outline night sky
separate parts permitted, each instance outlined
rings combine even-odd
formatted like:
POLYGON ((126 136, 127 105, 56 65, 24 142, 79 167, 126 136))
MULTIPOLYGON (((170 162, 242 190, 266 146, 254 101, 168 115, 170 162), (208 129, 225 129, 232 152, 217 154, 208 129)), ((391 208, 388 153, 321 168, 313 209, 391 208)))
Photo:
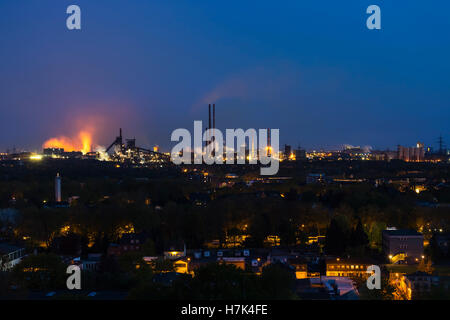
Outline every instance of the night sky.
POLYGON ((450 97, 450 1, 367 1, 363 0, 327 1, 245 1, 193 0, 189 1, 97 0, 0 0, 0 152, 11 148, 38 150, 46 139, 54 136, 73 135, 83 126, 94 127, 96 144, 107 145, 113 141, 121 126, 126 137, 136 137, 138 146, 159 145, 168 151, 172 145, 169 134, 178 127, 192 129, 194 120, 207 120, 207 103, 216 103, 217 128, 280 128, 280 144, 301 145, 306 148, 334 148, 346 144, 395 149, 397 144, 409 146, 421 141, 436 148, 439 134, 449 141, 450 97), (66 27, 66 7, 72 4, 80 5, 82 14, 82 30, 69 31, 66 27), (382 30, 368 30, 366 9, 371 3, 381 6, 382 30))

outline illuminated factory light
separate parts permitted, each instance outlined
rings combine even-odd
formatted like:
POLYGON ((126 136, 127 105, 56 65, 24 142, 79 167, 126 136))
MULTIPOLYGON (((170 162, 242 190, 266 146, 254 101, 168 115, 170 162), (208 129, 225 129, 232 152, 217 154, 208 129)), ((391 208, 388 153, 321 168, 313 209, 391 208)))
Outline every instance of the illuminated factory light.
POLYGON ((37 161, 39 161, 43 159, 43 156, 39 154, 34 154, 30 155, 30 160, 37 161))

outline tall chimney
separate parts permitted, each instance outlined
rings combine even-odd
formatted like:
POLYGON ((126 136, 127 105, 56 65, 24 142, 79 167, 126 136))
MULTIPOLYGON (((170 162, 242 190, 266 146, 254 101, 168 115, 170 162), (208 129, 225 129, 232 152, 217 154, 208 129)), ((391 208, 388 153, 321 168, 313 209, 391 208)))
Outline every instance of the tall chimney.
MULTIPOLYGON (((213 134, 213 137, 211 142, 214 143, 213 146, 215 146, 215 108, 215 104, 213 104, 213 126, 212 124, 213 132, 212 130, 213 134)), ((212 154, 213 154, 214 157, 215 155, 215 148, 212 154)))
MULTIPOLYGON (((208 126, 206 130, 207 130, 211 129, 211 104, 209 104, 208 107, 209 114, 208 117, 208 126)), ((210 133, 208 132, 207 136, 207 140, 206 143, 205 141, 205 147, 207 147, 208 146, 210 142, 209 142, 207 142, 208 141, 209 141, 210 137, 210 133)))
POLYGON ((57 202, 61 202, 61 178, 59 174, 58 172, 55 178, 55 201, 57 202))
POLYGON ((209 104, 209 120, 207 121, 209 121, 208 125, 208 129, 211 129, 211 104, 209 104))

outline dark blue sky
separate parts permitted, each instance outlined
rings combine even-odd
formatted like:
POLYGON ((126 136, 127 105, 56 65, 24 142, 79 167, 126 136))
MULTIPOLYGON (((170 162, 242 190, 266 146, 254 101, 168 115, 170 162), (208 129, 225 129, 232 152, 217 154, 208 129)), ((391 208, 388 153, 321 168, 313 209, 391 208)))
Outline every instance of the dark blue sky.
POLYGON ((38 150, 44 141, 52 136, 71 135, 85 124, 97 127, 95 141, 103 146, 111 143, 121 125, 126 136, 136 136, 139 145, 148 146, 158 144, 168 151, 171 131, 179 127, 192 128, 194 120, 207 120, 207 103, 216 103, 217 128, 280 128, 280 142, 308 148, 335 147, 344 144, 394 148, 397 144, 412 145, 418 140, 434 147, 439 134, 449 141, 450 97, 450 1, 373 1, 357 0, 335 1, 234 1, 202 0, 180 1, 105 0, 0 0, 0 150, 15 147, 38 150), (66 27, 66 7, 71 4, 80 5, 82 12, 82 31, 69 31, 66 27), (367 30, 365 9, 371 4, 380 5, 382 15, 382 30, 367 30))

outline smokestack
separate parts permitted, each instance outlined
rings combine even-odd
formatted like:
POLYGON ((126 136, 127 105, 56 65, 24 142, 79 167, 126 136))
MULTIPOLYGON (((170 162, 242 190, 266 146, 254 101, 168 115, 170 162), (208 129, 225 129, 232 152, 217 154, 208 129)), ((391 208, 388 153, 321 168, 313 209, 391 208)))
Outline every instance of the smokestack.
POLYGON ((211 127, 211 104, 209 104, 209 117, 208 122, 209 120, 208 125, 208 129, 212 128, 211 127))
MULTIPOLYGON (((211 142, 213 142, 214 143, 214 147, 215 145, 215 104, 213 104, 213 128, 212 126, 213 130, 213 138, 211 142)), ((215 149, 213 152, 213 156, 215 156, 215 149)))
POLYGON ((55 201, 57 202, 61 202, 61 178, 59 174, 58 172, 55 178, 55 201))
POLYGON ((213 124, 212 128, 215 129, 215 104, 213 104, 213 124))
MULTIPOLYGON (((215 133, 215 104, 213 104, 213 121, 212 119, 213 123, 212 127, 213 129, 213 136, 215 133)), ((215 135, 213 138, 214 142, 215 140, 215 135)))
MULTIPOLYGON (((209 114, 208 117, 208 128, 205 130, 211 129, 211 104, 209 104, 208 107, 209 114)), ((209 134, 211 133, 208 133, 207 137, 208 141, 210 137, 209 134)), ((205 142, 205 146, 208 146, 209 142, 205 142)))

